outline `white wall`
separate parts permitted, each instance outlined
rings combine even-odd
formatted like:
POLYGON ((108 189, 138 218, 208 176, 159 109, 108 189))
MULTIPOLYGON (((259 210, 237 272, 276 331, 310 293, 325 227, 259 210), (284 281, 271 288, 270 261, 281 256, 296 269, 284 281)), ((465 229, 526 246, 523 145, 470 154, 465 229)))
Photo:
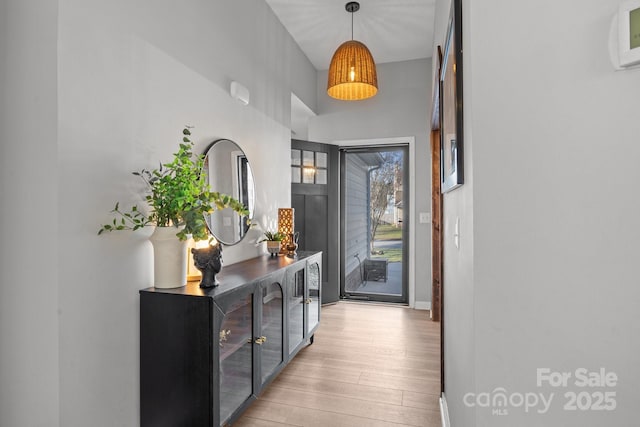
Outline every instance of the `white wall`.
POLYGON ((313 141, 329 143, 342 140, 354 140, 402 137, 415 137, 415 154, 416 168, 409 173, 415 174, 416 189, 416 197, 409 202, 415 204, 416 217, 412 218, 411 229, 415 234, 415 277, 420 279, 416 282, 415 301, 422 307, 427 307, 431 300, 431 272, 430 268, 431 252, 430 246, 431 224, 419 224, 417 216, 419 212, 430 212, 430 161, 428 108, 431 97, 431 59, 417 60, 393 63, 377 64, 379 91, 374 98, 353 102, 336 101, 326 95, 327 71, 319 72, 317 81, 318 95, 318 116, 309 119, 309 138, 313 141))
POLYGON ((0 228, 2 232, 0 262, 0 426, 59 426, 58 323, 57 222, 56 199, 58 188, 56 180, 57 166, 55 161, 57 148, 56 91, 57 69, 56 65, 57 1, 9 0, 0 3, 0 228))
POLYGON ((640 70, 613 72, 607 48, 610 23, 619 3, 599 1, 522 3, 490 0, 479 6, 464 0, 465 151, 465 176, 471 179, 463 187, 445 196, 445 243, 452 240, 451 222, 459 215, 462 222, 460 251, 445 247, 445 388, 453 426, 576 426, 635 425, 637 421, 637 385, 640 380, 637 358, 640 348, 637 308, 640 301, 636 266, 638 262, 636 243, 640 238, 640 225, 634 220, 640 210, 640 199, 637 195, 640 122, 640 70), (547 415, 510 406, 505 416, 492 415, 491 408, 466 409, 461 400, 466 392, 490 393, 500 386, 510 393, 556 393, 547 415), (612 411, 567 411, 562 408, 567 401, 566 392, 615 391, 617 407, 612 411), (574 384, 576 368, 615 372, 619 379, 615 388, 581 388, 574 384), (553 388, 536 386, 537 368, 573 373, 566 387, 553 388))
MULTIPOLYGON (((233 139, 247 152, 257 183, 256 222, 265 224, 276 219, 278 207, 290 206, 289 170, 272 166, 289 163, 290 92, 294 91, 310 105, 315 105, 315 71, 264 2, 257 0, 235 2, 103 1, 63 0, 58 2, 18 1, 3 2, 0 11, 2 89, 2 199, 13 202, 1 204, 3 241, 0 299, 1 356, 0 371, 0 424, 4 426, 131 426, 139 424, 139 373, 138 290, 152 284, 151 249, 144 232, 95 235, 117 199, 124 204, 139 202, 139 184, 130 172, 168 159, 178 146, 182 125, 191 124, 198 151, 217 138, 233 139), (250 88, 252 104, 245 108, 228 97, 228 85, 234 79, 250 88)), ((260 233, 254 229, 244 242, 223 252, 226 265, 255 255, 262 249, 253 245, 260 233)))
MULTIPOLYGON (((445 363, 445 390, 452 426, 474 426, 474 411, 464 406, 462 398, 464 394, 475 390, 476 375, 475 346, 475 308, 473 275, 474 261, 474 210, 473 202, 474 176, 473 151, 475 150, 471 124, 473 114, 465 102, 464 107, 464 185, 451 192, 443 194, 443 320, 445 327, 444 341, 445 363), (460 246, 456 248, 453 238, 456 220, 460 222, 460 246)), ((444 49, 451 4, 449 0, 436 2, 434 45, 434 50, 440 44, 444 49)), ((469 75, 472 64, 464 63, 464 76, 469 75)), ((433 72, 436 76, 438 64, 434 60, 433 72)), ((465 86, 465 101, 471 95, 465 86)), ((468 31, 463 35, 468 38, 468 31)), ((463 46, 467 47, 466 38, 463 46)))

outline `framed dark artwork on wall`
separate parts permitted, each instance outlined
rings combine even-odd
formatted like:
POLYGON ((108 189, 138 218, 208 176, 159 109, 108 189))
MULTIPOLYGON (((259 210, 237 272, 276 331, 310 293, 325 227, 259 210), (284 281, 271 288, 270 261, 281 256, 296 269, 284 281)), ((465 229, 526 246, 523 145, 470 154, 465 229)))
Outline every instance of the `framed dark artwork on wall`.
POLYGON ((440 89, 440 127, 441 149, 441 189, 442 193, 448 192, 464 184, 463 128, 462 53, 462 41, 461 0, 453 0, 446 39, 439 83, 440 89))

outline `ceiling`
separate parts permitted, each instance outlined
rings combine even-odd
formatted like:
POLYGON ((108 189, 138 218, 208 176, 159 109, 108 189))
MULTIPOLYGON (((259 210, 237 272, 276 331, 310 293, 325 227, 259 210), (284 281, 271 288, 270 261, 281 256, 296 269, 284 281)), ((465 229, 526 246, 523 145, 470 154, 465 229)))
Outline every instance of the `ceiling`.
MULTIPOLYGON (((370 49, 376 63, 392 62, 431 57, 432 53, 435 0, 360 0, 360 10, 353 14, 353 38, 362 42, 370 49)), ((327 70, 332 56, 339 45, 351 38, 351 14, 344 9, 348 0, 265 0, 317 70, 327 70)))
MULTIPOLYGON (((360 0, 360 10, 353 14, 354 39, 361 41, 370 49, 376 63, 394 62, 431 57, 432 53, 435 0, 360 0)), ((265 0, 288 31, 318 71, 327 70, 332 57, 338 46, 351 38, 351 14, 344 9, 348 0, 265 0)), ((295 95, 291 94, 291 138, 308 140, 308 120, 316 114, 295 95)))

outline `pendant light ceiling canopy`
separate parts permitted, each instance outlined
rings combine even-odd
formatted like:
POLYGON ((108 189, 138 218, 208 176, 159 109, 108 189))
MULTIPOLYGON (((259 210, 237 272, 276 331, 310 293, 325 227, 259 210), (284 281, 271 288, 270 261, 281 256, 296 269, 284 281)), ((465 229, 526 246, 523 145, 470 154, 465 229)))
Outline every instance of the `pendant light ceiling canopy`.
POLYGON ((345 5, 345 9, 352 14, 352 39, 339 46, 333 56, 329 67, 327 92, 330 97, 342 100, 359 100, 372 97, 377 94, 378 87, 375 63, 369 49, 362 43, 353 39, 353 13, 359 10, 360 5, 356 2, 350 2, 345 5))

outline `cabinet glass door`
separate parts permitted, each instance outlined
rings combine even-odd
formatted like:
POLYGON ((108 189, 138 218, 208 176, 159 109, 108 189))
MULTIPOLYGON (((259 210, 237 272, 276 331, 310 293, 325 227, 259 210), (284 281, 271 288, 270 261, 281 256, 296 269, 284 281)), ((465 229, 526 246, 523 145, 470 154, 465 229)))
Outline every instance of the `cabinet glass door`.
POLYGON ((308 296, 306 300, 308 307, 308 311, 307 334, 310 334, 313 329, 319 324, 320 304, 320 282, 321 284, 320 268, 317 262, 309 263, 308 272, 308 296))
POLYGON ((281 286, 277 281, 272 283, 261 286, 261 300, 262 308, 261 321, 260 345, 261 382, 264 383, 267 378, 274 373, 275 369, 282 363, 283 359, 283 294, 281 286))
POLYGON ((303 325, 304 311, 304 296, 305 274, 305 269, 302 268, 296 271, 287 283, 288 299, 288 318, 289 340, 289 351, 292 352, 304 340, 304 329, 303 325))
POLYGON ((252 306, 253 294, 249 293, 234 301, 227 309, 221 325, 218 342, 220 347, 220 363, 219 367, 220 381, 220 420, 224 421, 246 400, 252 395, 253 390, 252 383, 253 371, 252 367, 253 359, 252 353, 253 343, 253 325, 252 306))

